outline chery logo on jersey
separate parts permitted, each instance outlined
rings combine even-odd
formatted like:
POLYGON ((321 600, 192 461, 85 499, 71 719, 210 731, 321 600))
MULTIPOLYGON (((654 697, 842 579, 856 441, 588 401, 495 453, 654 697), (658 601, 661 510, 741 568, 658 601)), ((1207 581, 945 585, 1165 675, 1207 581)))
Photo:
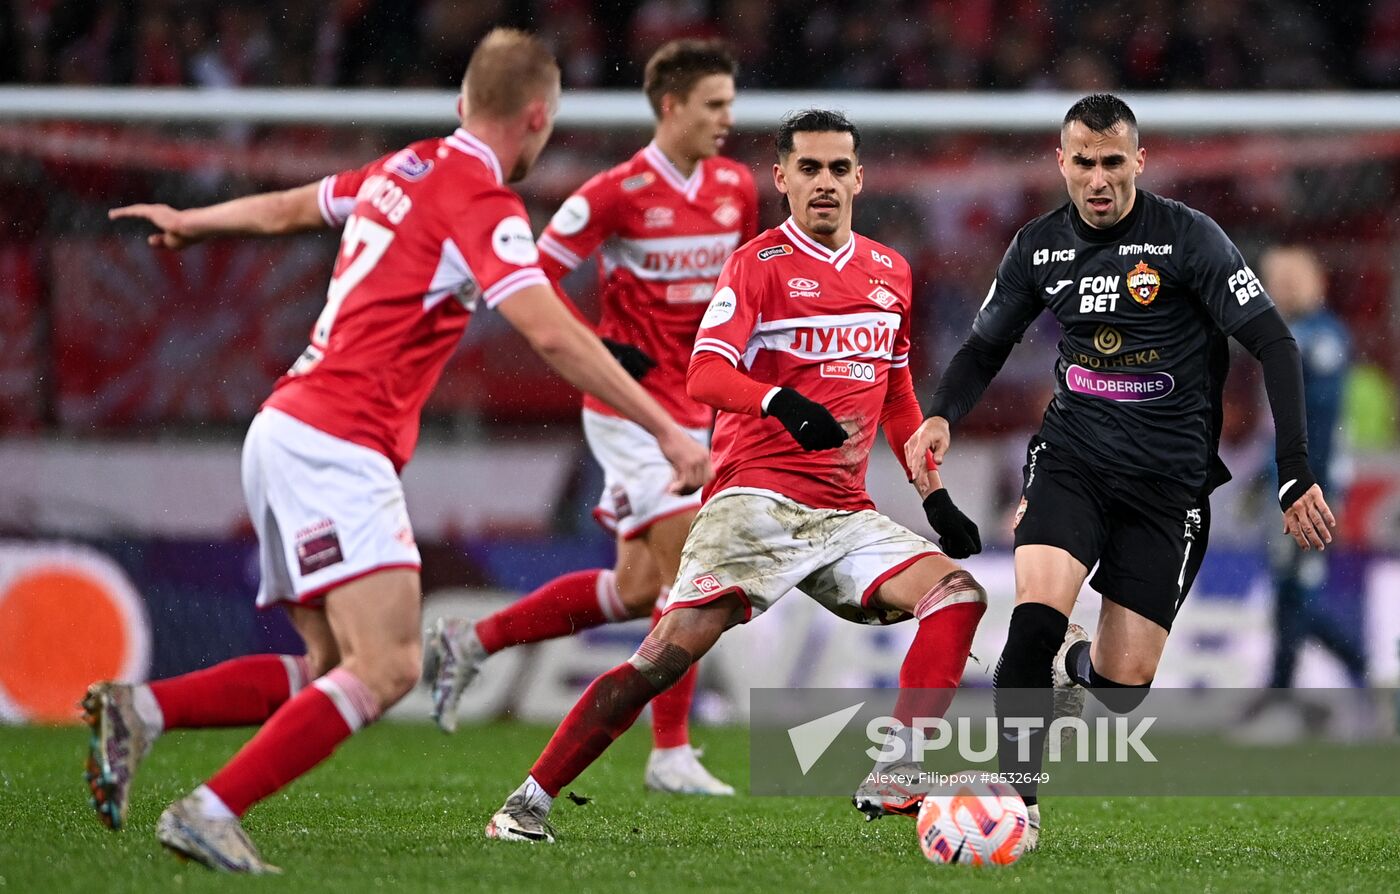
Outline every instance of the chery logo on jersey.
POLYGON ((876 375, 874 363, 846 360, 824 362, 820 366, 820 374, 822 378, 834 378, 849 379, 858 381, 873 382, 876 375))
POLYGON ((793 277, 786 282, 790 290, 789 297, 796 298, 816 298, 820 296, 820 283, 814 280, 801 277, 793 277))
POLYGON ((1174 379, 1169 373, 1103 373, 1090 370, 1076 364, 1066 370, 1066 383, 1068 388, 1075 393, 1124 402, 1140 402, 1158 399, 1171 393, 1174 387, 1174 379))
POLYGON ((1157 296, 1162 282, 1160 274, 1141 260, 1127 275, 1127 285, 1130 293, 1135 301, 1144 307, 1150 305, 1157 296))

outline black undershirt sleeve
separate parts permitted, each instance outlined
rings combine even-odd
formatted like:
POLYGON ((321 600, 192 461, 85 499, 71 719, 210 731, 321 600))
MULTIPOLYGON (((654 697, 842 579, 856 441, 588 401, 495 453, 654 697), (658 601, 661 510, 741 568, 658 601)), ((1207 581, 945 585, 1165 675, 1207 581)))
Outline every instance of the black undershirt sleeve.
POLYGON ((948 420, 950 426, 955 424, 973 408, 989 384, 1005 363, 1015 344, 1014 340, 998 345, 973 332, 967 339, 950 362, 931 400, 928 410, 928 416, 941 416, 948 420))
POLYGON ((1281 486, 1280 503, 1285 509, 1315 482, 1307 460, 1306 407, 1301 359, 1297 344, 1279 312, 1273 307, 1253 317, 1234 331, 1233 335, 1262 365, 1265 386, 1276 430, 1276 458, 1281 486))

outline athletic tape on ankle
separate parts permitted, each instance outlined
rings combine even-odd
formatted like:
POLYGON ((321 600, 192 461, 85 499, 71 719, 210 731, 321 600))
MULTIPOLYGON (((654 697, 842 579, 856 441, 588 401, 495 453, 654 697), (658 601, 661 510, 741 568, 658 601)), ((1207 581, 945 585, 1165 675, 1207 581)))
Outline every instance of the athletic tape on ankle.
POLYGON ((967 571, 959 570, 945 576, 917 603, 914 614, 917 619, 922 620, 937 611, 952 605, 968 603, 980 603, 985 605, 987 599, 985 591, 967 571))
POLYGON ((683 648, 648 634, 629 661, 639 673, 660 691, 668 688, 679 680, 689 668, 692 662, 692 656, 683 648))

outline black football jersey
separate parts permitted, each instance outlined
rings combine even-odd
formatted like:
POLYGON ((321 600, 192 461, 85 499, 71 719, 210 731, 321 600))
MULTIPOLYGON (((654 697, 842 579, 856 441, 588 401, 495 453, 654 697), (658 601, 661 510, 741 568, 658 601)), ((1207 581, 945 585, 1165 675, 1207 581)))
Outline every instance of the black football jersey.
POLYGON ((1183 204, 1138 189, 1133 209, 1113 227, 1101 230, 1088 226, 1070 203, 1025 225, 1011 242, 973 327, 977 335, 998 345, 1018 341, 1034 318, 1048 307, 1061 325, 1054 397, 1046 410, 1040 435, 1051 444, 1077 454, 1091 464, 1131 475, 1175 480, 1189 487, 1214 486, 1229 478, 1217 456, 1222 409, 1222 390, 1228 363, 1227 336, 1273 304, 1238 249, 1211 218, 1183 204))

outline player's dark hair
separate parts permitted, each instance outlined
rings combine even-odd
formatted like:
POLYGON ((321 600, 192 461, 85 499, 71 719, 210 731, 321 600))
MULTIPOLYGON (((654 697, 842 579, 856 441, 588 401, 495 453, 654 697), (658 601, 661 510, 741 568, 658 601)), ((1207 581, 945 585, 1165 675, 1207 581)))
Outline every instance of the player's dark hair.
POLYGON ((655 114, 660 118, 662 99, 667 94, 685 98, 701 79, 714 74, 735 76, 738 70, 737 61, 727 44, 718 40, 678 39, 665 44, 652 55, 645 67, 643 90, 655 114))
POLYGON ((813 108, 791 113, 784 118, 777 132, 775 142, 777 154, 780 161, 786 158, 793 150, 795 134, 799 132, 832 132, 849 133, 852 138, 854 151, 858 154, 860 145, 860 134, 858 128, 843 114, 837 111, 813 108))
POLYGON ((1137 120, 1129 106, 1117 96, 1107 93, 1097 93, 1083 97, 1071 106, 1066 114, 1062 124, 1062 130, 1074 122, 1079 122, 1095 133, 1105 134, 1114 131, 1120 123, 1126 125, 1136 140, 1138 132, 1137 120))

